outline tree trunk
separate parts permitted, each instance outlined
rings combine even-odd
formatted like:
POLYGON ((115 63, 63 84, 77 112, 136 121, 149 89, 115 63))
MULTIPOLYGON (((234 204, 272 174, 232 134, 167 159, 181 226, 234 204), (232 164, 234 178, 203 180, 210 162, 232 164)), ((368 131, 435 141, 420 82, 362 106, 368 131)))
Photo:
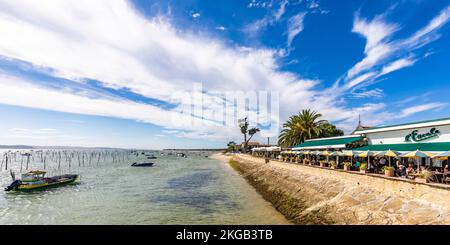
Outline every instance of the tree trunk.
POLYGON ((243 152, 246 153, 247 151, 247 134, 244 134, 244 145, 243 149, 244 147, 243 152))

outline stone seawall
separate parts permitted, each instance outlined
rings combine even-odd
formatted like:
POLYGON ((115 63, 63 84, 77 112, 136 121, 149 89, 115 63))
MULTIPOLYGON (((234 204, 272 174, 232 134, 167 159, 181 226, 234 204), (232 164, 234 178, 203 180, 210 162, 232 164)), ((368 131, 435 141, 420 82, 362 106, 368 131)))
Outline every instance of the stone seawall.
POLYGON ((241 154, 231 157, 230 165, 242 174, 248 181, 267 200, 273 204, 275 208, 296 224, 450 224, 450 190, 418 183, 346 172, 274 161, 265 164, 263 159, 241 154))

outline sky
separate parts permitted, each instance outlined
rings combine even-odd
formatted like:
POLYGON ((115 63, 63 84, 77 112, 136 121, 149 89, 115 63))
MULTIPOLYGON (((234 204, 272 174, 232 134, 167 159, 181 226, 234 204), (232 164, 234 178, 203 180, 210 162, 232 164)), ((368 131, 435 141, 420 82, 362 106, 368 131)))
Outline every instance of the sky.
POLYGON ((450 0, 406 0, 394 1, 344 0, 236 0, 230 1, 196 0, 103 0, 91 1, 73 0, 12 1, 0 0, 0 144, 54 145, 159 149, 168 148, 223 148, 231 140, 241 143, 242 137, 236 123, 239 118, 248 116, 252 125, 263 129, 254 140, 274 143, 283 122, 303 109, 315 110, 349 134, 355 127, 360 115, 363 125, 376 126, 449 117, 450 89, 450 0))

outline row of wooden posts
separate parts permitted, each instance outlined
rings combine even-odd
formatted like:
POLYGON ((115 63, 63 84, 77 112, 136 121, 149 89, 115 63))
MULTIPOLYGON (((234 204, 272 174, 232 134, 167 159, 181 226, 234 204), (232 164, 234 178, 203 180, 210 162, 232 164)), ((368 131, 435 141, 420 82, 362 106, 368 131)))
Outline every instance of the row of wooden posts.
POLYGON ((20 172, 25 168, 25 170, 29 170, 30 165, 37 162, 42 164, 41 168, 45 170, 49 167, 50 164, 57 164, 57 169, 61 171, 62 163, 65 163, 69 169, 75 164, 79 167, 98 165, 101 163, 107 162, 114 163, 123 162, 130 159, 132 151, 122 150, 86 151, 64 150, 40 150, 38 151, 8 151, 3 153, 0 167, 0 171, 10 169, 15 164, 20 164, 20 172))

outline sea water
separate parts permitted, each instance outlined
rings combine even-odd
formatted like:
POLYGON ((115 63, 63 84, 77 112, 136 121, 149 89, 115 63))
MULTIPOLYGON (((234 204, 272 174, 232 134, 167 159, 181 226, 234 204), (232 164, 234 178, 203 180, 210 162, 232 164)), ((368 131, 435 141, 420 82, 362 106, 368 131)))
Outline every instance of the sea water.
MULTIPOLYGON (((77 184, 30 193, 4 192, 3 188, 11 182, 10 172, 5 170, 5 162, 0 173, 0 224, 286 224, 290 223, 267 202, 238 174, 224 163, 211 158, 209 152, 186 152, 187 158, 160 152, 153 152, 158 159, 147 160, 155 163, 153 167, 130 167, 133 162, 143 160, 139 152, 132 154, 128 151, 121 159, 98 161, 94 158, 88 162, 86 157, 82 165, 79 159, 73 155, 70 168, 66 158, 60 161, 57 154, 46 160, 46 168, 49 175, 69 173, 79 174, 81 177, 77 184)), ((18 156, 9 164, 19 178, 20 163, 25 173, 26 157, 18 156)), ((29 169, 43 169, 43 164, 37 155, 30 162, 29 169)))

